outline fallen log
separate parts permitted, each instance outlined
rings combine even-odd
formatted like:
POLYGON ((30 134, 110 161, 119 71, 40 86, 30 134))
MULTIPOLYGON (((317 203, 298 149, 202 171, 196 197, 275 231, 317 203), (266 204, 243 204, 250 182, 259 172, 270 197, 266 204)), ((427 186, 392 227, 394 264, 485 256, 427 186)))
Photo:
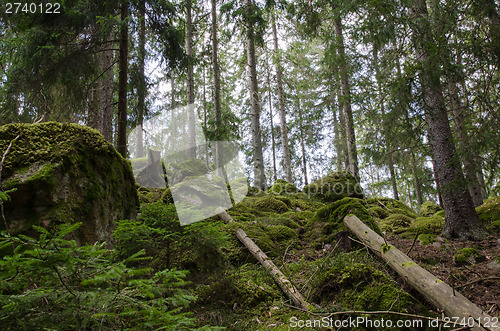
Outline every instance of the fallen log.
POLYGON ((385 240, 363 223, 355 215, 349 215, 344 218, 344 223, 364 244, 378 255, 413 287, 423 295, 425 299, 444 312, 450 319, 449 326, 458 327, 463 321, 465 327, 471 327, 472 330, 500 330, 498 319, 492 317, 484 312, 478 307, 451 287, 417 264, 406 255, 394 247, 386 243, 385 240))
MULTIPOLYGON (((272 261, 240 227, 235 232, 236 236, 257 260, 262 264, 284 293, 288 296, 295 306, 307 311, 309 310, 309 305, 305 300, 301 294, 272 261)), ((221 208, 216 210, 218 215, 225 223, 235 222, 230 215, 224 210, 221 208)))

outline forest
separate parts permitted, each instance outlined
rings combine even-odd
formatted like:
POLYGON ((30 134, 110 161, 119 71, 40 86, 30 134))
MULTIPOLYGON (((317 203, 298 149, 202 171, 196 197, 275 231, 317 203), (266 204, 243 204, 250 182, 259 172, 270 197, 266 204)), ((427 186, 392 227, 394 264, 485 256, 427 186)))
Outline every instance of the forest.
POLYGON ((500 325, 500 9, 497 0, 349 0, 57 0, 12 1, 0 4, 0 324, 7 330, 151 330, 348 329, 386 329, 461 329, 496 330, 500 325), (362 322, 347 327, 341 322, 353 319, 362 322))

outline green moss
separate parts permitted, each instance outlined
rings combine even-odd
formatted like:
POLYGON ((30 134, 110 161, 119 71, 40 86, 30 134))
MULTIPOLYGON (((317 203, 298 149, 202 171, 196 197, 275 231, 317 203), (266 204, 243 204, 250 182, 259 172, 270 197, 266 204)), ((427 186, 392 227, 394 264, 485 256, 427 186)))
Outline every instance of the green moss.
POLYGON ((391 214, 402 214, 412 218, 416 218, 417 214, 409 207, 405 204, 398 200, 390 198, 371 198, 366 201, 370 207, 370 208, 375 207, 381 207, 387 211, 391 214))
POLYGON ((340 269, 341 265, 331 267, 327 272, 317 278, 315 284, 317 289, 314 294, 315 299, 324 304, 328 301, 334 300, 337 309, 344 310, 381 311, 390 309, 394 311, 407 312, 423 311, 422 305, 414 300, 411 296, 398 288, 386 275, 370 266, 365 264, 352 262, 340 269))
POLYGON ((328 226, 324 229, 328 233, 332 233, 347 230, 343 222, 344 217, 350 214, 354 214, 355 215, 370 228, 381 235, 381 231, 371 215, 369 214, 368 210, 365 206, 365 202, 362 199, 346 197, 320 209, 317 211, 313 221, 320 222, 328 221, 328 226))
POLYGON ((77 231, 89 243, 111 235, 106 232, 114 218, 134 216, 138 200, 137 193, 134 186, 134 179, 129 163, 95 130, 75 124, 47 122, 34 124, 11 124, 0 127, 0 150, 4 150, 13 141, 11 149, 6 156, 2 176, 8 179, 6 184, 11 186, 15 185, 18 189, 9 204, 5 206, 5 215, 12 222, 20 222, 29 228, 32 224, 49 223, 53 225, 64 222, 83 222, 82 228, 77 231))
POLYGON ((484 224, 488 225, 496 221, 500 221, 500 197, 495 197, 488 199, 480 206, 475 209, 480 219, 484 224))
POLYGON ((54 172, 54 166, 52 163, 48 162, 49 163, 46 163, 39 169, 37 173, 30 177, 28 179, 26 182, 35 181, 41 181, 45 183, 53 182, 54 172))
POLYGON ((186 177, 195 176, 200 176, 206 174, 209 170, 206 165, 205 162, 199 159, 191 159, 178 164, 171 164, 170 167, 173 172, 173 177, 177 180, 181 180, 186 177))
POLYGON ((269 188, 268 193, 273 193, 281 195, 286 195, 298 193, 299 191, 296 186, 284 180, 280 179, 279 179, 269 188))
POLYGON ((276 299, 281 298, 281 293, 279 292, 272 279, 262 268, 252 264, 246 264, 238 268, 230 277, 231 282, 235 292, 231 300, 240 305, 239 310, 250 310, 255 311, 256 306, 265 303, 271 304, 276 299))
POLYGON ((281 213, 288 211, 288 206, 282 201, 281 201, 274 197, 270 196, 264 196, 266 197, 261 197, 256 199, 254 206, 256 206, 254 207, 263 211, 273 211, 281 213))
POLYGON ((500 220, 495 220, 487 227, 488 231, 495 233, 500 233, 500 220))
POLYGON ((389 216, 389 211, 379 206, 373 206, 369 208, 369 210, 370 214, 375 217, 381 219, 383 219, 389 216))
POLYGON ((309 196, 326 203, 331 203, 346 197, 363 198, 363 192, 361 187, 354 177, 348 172, 339 172, 328 175, 304 187, 303 192, 309 196))
POLYGON ((438 235, 432 234, 420 234, 418 237, 418 241, 419 239, 422 245, 427 245, 432 244, 437 236, 438 235))
POLYGON ((440 206, 431 201, 426 201, 421 205, 419 214, 422 216, 426 217, 427 216, 431 216, 438 212, 443 210, 440 206))
POLYGON ((380 227, 383 231, 390 233, 395 233, 395 234, 403 232, 409 227, 413 220, 413 219, 403 214, 392 214, 386 218, 379 221, 380 227))
POLYGON ((445 211, 443 210, 441 210, 437 212, 433 215, 441 218, 445 218, 445 211))
POLYGON ((463 248, 458 251, 457 252, 454 256, 454 260, 457 265, 474 264, 484 261, 486 259, 478 252, 477 248, 471 247, 467 247, 469 248, 463 248))
POLYGON ((273 226, 269 226, 263 228, 272 240, 280 242, 283 241, 296 240, 298 237, 295 231, 289 227, 282 225, 277 225, 273 226))
POLYGON ((422 234, 432 234, 439 235, 443 229, 444 223, 444 219, 438 216, 434 215, 429 217, 419 217, 412 223, 410 227, 406 232, 409 234, 419 233, 422 234))

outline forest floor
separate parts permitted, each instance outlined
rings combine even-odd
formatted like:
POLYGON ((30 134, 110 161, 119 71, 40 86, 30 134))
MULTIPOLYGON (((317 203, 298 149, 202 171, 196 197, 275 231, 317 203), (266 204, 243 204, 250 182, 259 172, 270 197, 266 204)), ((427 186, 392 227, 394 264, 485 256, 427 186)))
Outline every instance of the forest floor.
MULTIPOLYGON (((494 262, 494 258, 497 256, 500 249, 500 236, 496 235, 479 242, 474 242, 454 240, 449 240, 438 237, 438 240, 431 244, 427 245, 423 245, 417 241, 414 245, 414 239, 404 239, 398 236, 388 237, 387 240, 397 248, 406 253, 411 248, 408 256, 437 277, 447 283, 485 311, 492 316, 500 316, 500 264, 494 262), (457 251, 466 247, 475 247, 485 259, 484 261, 475 263, 469 263, 461 266, 456 264, 454 260, 454 256, 457 251)), ((409 286, 405 290, 410 290, 409 286)))

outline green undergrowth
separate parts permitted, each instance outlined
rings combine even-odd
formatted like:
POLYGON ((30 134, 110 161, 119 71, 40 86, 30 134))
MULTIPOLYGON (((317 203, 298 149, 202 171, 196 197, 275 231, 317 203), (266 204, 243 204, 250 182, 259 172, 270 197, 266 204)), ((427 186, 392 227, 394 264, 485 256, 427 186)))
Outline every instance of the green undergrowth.
MULTIPOLYGON (((167 190, 138 188, 141 204, 140 214, 137 219, 120 221, 115 232, 118 253, 124 256, 143 250, 151 258, 139 266, 160 270, 164 268, 175 268, 190 271, 186 279, 192 283, 188 287, 195 299, 186 310, 197 317, 197 326, 224 327, 229 330, 265 330, 271 327, 277 330, 287 330, 291 319, 315 319, 322 314, 347 310, 391 310, 406 313, 427 314, 427 310, 411 296, 401 289, 393 272, 365 249, 343 252, 336 246, 336 232, 346 230, 342 222, 345 215, 354 214, 373 229, 381 234, 378 221, 404 217, 413 220, 409 215, 416 216, 410 208, 391 199, 366 200, 353 197, 344 197, 332 203, 326 203, 317 197, 308 197, 304 192, 279 194, 274 189, 269 192, 249 189, 249 195, 240 203, 227 211, 235 221, 224 225, 216 216, 188 226, 180 226, 173 204, 165 197, 167 190), (291 302, 281 291, 272 278, 235 236, 236 229, 242 229, 289 279, 313 307, 314 315, 290 308, 291 302)), ((389 315, 381 315, 373 318, 396 318, 389 315)), ((288 185, 283 181, 278 185, 288 185)))

